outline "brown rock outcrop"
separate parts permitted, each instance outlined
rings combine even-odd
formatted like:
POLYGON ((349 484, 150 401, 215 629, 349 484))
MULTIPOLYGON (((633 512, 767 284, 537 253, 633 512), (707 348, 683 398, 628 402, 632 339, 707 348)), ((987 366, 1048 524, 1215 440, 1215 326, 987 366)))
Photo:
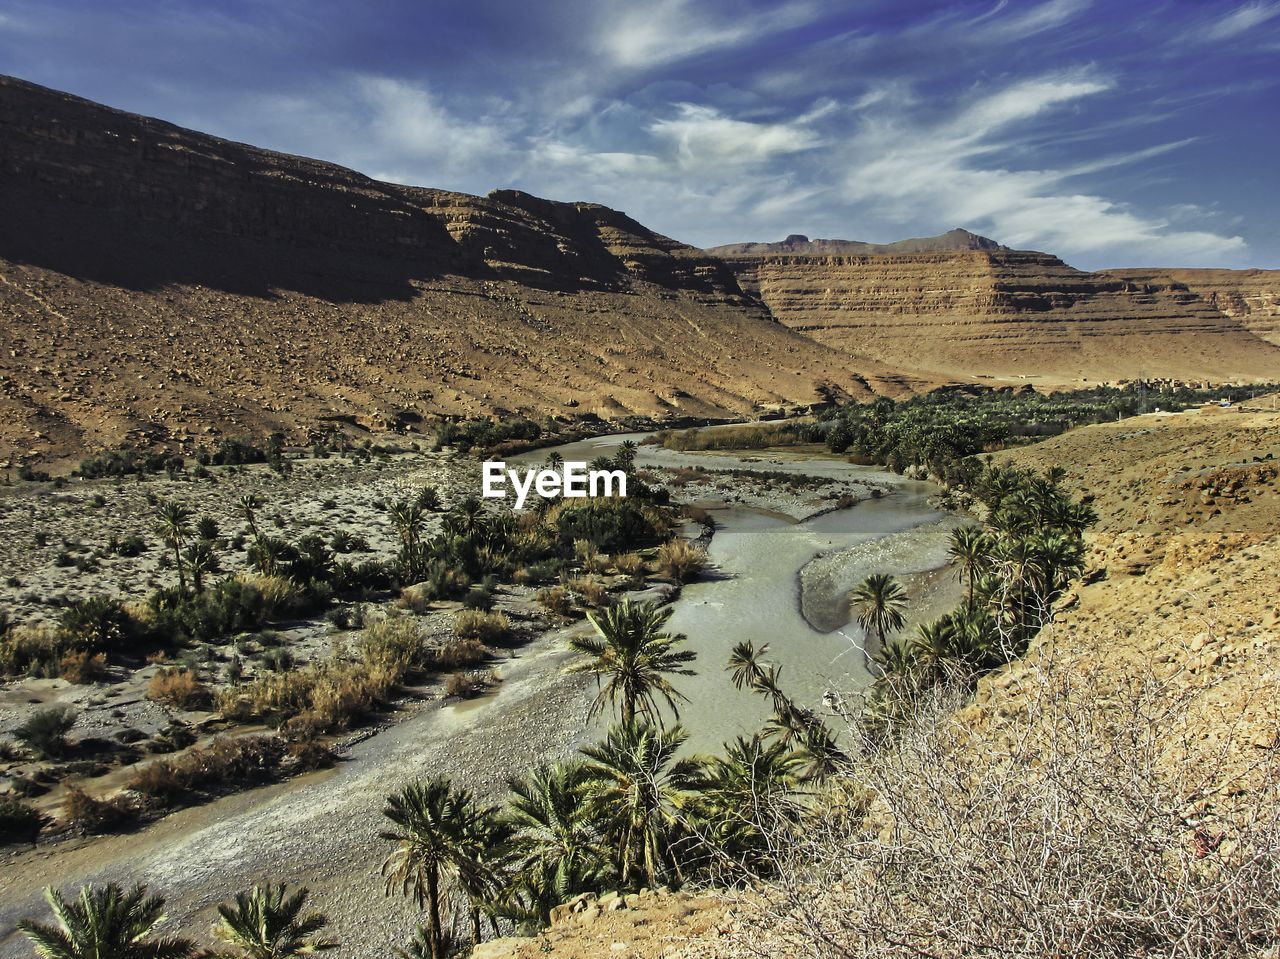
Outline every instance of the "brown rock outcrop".
POLYGON ((1106 273, 1147 288, 1175 290, 1192 294, 1226 316, 1240 319, 1245 328, 1269 342, 1280 345, 1280 270, 1156 269, 1111 269, 1106 273))
MULTIPOLYGON (((1145 280, 1118 273, 1084 273, 1047 254, 1003 249, 972 249, 904 254, 752 253, 716 248, 734 268, 745 291, 757 295, 784 324, 861 361, 875 361, 925 379, 1023 379, 1050 385, 1145 376, 1192 380, 1275 379, 1280 373, 1274 317, 1223 312, 1225 293, 1213 300, 1178 282, 1145 280)), ((1246 300, 1274 304, 1270 294, 1246 300)))
POLYGON ((264 151, 115 110, 15 79, 0 79, 0 461, 31 459, 124 442, 174 441, 183 446, 220 434, 281 429, 297 437, 336 421, 380 428, 448 415, 596 413, 602 416, 740 416, 767 405, 813 402, 826 392, 868 394, 842 356, 776 323, 721 261, 649 230, 623 214, 595 204, 552 202, 509 190, 482 197, 382 183, 332 164, 264 151))

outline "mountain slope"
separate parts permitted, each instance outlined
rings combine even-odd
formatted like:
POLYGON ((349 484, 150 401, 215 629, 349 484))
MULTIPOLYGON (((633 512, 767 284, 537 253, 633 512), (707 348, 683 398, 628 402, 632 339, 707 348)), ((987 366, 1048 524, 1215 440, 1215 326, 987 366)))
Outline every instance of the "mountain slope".
POLYGON ((770 404, 813 402, 826 390, 867 395, 842 356, 778 324, 721 262, 599 205, 550 202, 509 190, 480 197, 378 182, 338 166, 232 143, 12 79, 0 78, 0 364, 0 460, 31 460, 125 442, 194 442, 221 434, 281 429, 298 438, 341 420, 372 426, 411 425, 437 414, 741 415, 770 404))

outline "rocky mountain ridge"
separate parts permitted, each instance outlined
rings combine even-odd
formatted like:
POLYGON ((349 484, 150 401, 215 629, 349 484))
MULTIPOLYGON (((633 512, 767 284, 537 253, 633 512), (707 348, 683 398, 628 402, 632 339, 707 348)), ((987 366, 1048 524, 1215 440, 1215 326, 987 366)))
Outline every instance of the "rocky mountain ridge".
POLYGON ((1049 254, 1011 250, 966 231, 882 245, 792 236, 780 244, 747 244, 702 251, 657 234, 620 212, 592 203, 560 203, 505 189, 481 196, 383 183, 338 166, 234 143, 0 76, 0 418, 0 464, 43 462, 106 446, 162 444, 189 451, 220 436, 282 431, 298 442, 333 428, 427 432, 440 417, 499 416, 668 420, 747 416, 839 398, 904 393, 956 381, 1028 381, 1047 386, 1138 376, 1227 380, 1277 378, 1280 364, 1276 271, 1076 271, 1049 254))
POLYGON ((779 325, 759 302, 745 295, 724 262, 644 228, 626 215, 595 204, 551 202, 510 190, 482 197, 381 183, 338 166, 232 143, 10 78, 0 80, 0 380, 0 461, 26 462, 93 447, 161 443, 187 448, 220 435, 283 430, 298 439, 336 424, 413 429, 437 416, 500 415, 682 418, 749 415, 771 407, 810 403, 826 395, 870 395, 841 355, 779 325))
POLYGON ((870 255, 947 252, 969 250, 1004 250, 1009 249, 993 240, 961 228, 956 228, 935 237, 913 238, 882 244, 836 239, 810 239, 802 234, 792 234, 779 242, 753 242, 732 244, 708 248, 707 252, 722 259, 777 254, 806 255, 870 255))
POLYGON ((1276 318, 1280 271, 1112 271, 1087 274, 1049 254, 1001 247, 912 253, 834 253, 807 243, 784 243, 774 252, 736 252, 724 257, 746 292, 758 298, 784 325, 856 358, 874 361, 924 380, 1023 380, 1054 386, 1139 377, 1224 381, 1274 379, 1280 374, 1280 322, 1276 318))

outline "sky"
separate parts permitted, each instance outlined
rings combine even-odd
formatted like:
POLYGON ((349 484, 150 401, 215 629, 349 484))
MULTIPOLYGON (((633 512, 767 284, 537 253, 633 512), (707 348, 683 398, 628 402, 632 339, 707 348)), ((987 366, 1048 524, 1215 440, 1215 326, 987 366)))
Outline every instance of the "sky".
POLYGON ((629 0, 200 0, 0 0, 0 71, 108 104, 262 147, 334 161, 380 179, 480 194, 513 187, 554 199, 595 201, 627 212, 654 230, 696 245, 780 239, 788 234, 882 242, 964 227, 1014 247, 1052 251, 1077 267, 1164 266, 1280 267, 1280 0, 988 0, 946 3, 929 0, 629 0))

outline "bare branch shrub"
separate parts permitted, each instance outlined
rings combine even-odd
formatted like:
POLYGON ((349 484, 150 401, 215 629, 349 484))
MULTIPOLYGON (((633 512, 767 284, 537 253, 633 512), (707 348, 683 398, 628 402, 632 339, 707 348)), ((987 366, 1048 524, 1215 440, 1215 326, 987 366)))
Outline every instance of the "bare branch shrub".
MULTIPOLYGON (((1039 668, 1018 666, 1007 694, 970 707, 966 689, 935 690, 888 746, 873 749, 858 722, 850 723, 851 737, 868 748, 830 784, 831 796, 800 828, 774 826, 778 880, 745 906, 716 955, 777 955, 848 959, 895 957, 1222 957, 1274 955, 1280 936, 1280 760, 1274 730, 1220 716, 1207 726, 1201 706, 1217 682, 1207 674, 1161 678, 1140 669, 1122 680, 1045 663, 1039 668)), ((1274 698, 1274 688, 1259 680, 1249 695, 1274 698)))

